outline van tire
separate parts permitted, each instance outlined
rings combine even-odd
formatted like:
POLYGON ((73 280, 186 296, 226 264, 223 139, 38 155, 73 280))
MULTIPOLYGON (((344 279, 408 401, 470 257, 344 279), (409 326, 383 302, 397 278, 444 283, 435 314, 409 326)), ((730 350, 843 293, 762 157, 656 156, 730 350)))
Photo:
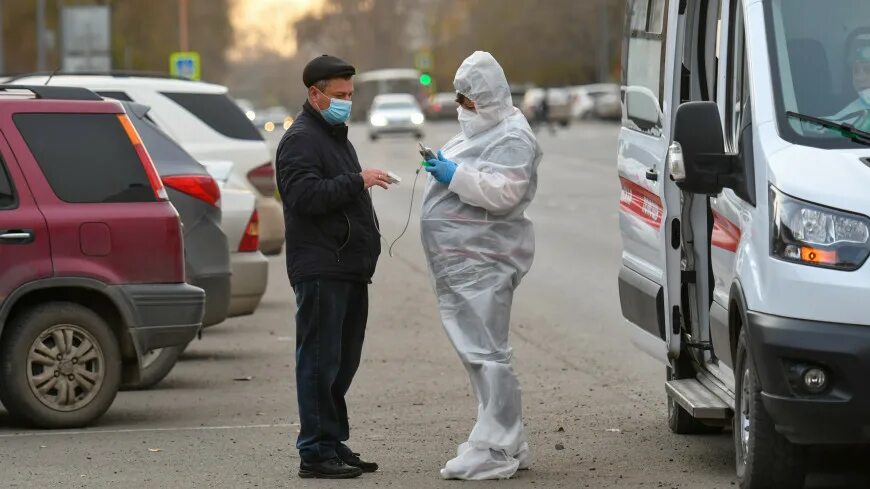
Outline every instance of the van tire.
POLYGON ((748 348, 745 329, 740 332, 737 345, 736 368, 736 399, 733 431, 736 457, 736 466, 739 485, 743 489, 758 489, 774 487, 793 488, 800 488, 804 486, 805 472, 805 447, 793 444, 775 430, 775 424, 766 411, 762 401, 760 381, 748 348), (744 449, 743 432, 749 433, 744 449), (749 422, 745 431, 742 425, 744 418, 749 422), (743 413, 745 407, 748 412, 743 413))
POLYGON ((159 383, 171 372, 187 345, 161 348, 157 357, 139 371, 138 380, 134 382, 127 382, 122 386, 122 390, 143 390, 151 388, 155 386, 159 383))
MULTIPOLYGON (((119 389, 121 379, 122 363, 118 340, 106 322, 95 312, 76 303, 64 302, 48 302, 17 315, 9 322, 0 347, 0 400, 14 419, 34 427, 55 429, 84 427, 103 415, 112 403, 119 389), (55 344, 54 349, 66 352, 62 362, 44 366, 44 372, 58 372, 54 377, 77 376, 84 369, 91 375, 97 371, 97 386, 86 395, 81 387, 74 387, 75 396, 84 396, 78 408, 75 400, 63 410, 47 405, 48 397, 39 398, 30 384, 38 382, 32 368, 41 363, 32 361, 36 345, 46 348, 46 344, 55 344), (67 332, 73 340, 71 347, 64 348, 54 343, 53 335, 42 335, 55 327, 65 342, 67 332), (80 352, 78 348, 85 348, 83 339, 93 343, 92 347, 80 352), (84 363, 76 363, 80 357, 84 363)), ((61 398, 60 387, 50 387, 48 393, 55 392, 56 399, 61 398)), ((63 386, 78 385, 78 379, 74 382, 63 379, 63 386)), ((60 385, 60 381, 53 381, 55 386, 60 385)))
MULTIPOLYGON (((672 433, 684 435, 714 434, 722 431, 722 427, 718 426, 711 426, 707 425, 695 418, 672 398, 668 395, 667 403, 668 413, 668 427, 672 433)), ((693 377, 693 372, 684 365, 686 361, 682 359, 686 356, 681 354, 681 359, 674 360, 671 367, 667 367, 666 374, 666 380, 671 380, 689 378, 693 377)))

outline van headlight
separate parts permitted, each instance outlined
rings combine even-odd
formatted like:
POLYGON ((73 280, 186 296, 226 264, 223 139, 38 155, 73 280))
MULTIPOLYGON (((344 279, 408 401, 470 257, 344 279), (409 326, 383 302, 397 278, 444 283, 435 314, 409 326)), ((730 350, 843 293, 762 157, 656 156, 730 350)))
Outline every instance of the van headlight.
POLYGON ((771 254, 780 259, 791 262, 820 267, 851 271, 859 269, 870 254, 870 219, 864 216, 834 209, 803 201, 787 195, 771 186, 770 193, 772 224, 771 254))
POLYGON ((378 127, 382 127, 387 126, 388 122, 385 116, 379 114, 375 114, 370 117, 370 122, 372 126, 378 127))
POLYGON ((425 122, 425 118, 423 114, 421 113, 415 113, 411 116, 411 120, 414 125, 420 125, 424 123, 425 122))

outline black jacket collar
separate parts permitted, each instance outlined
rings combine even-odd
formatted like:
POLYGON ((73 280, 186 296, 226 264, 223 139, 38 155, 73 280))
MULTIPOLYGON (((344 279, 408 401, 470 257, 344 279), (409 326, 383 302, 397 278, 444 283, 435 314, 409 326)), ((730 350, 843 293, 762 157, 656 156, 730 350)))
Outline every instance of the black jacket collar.
POLYGON ((303 111, 308 114, 324 128, 324 130, 335 138, 341 140, 347 140, 348 128, 346 124, 332 125, 325 120, 319 110, 315 109, 308 100, 303 104, 303 111))

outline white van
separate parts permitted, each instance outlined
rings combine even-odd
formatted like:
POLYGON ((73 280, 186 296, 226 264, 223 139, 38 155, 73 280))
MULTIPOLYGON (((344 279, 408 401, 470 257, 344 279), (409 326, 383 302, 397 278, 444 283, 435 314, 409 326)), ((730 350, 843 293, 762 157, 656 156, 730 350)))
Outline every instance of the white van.
POLYGON ((257 208, 260 221, 260 249, 267 254, 279 254, 284 244, 284 225, 282 208, 275 198, 275 182, 273 158, 261 134, 229 96, 227 87, 208 83, 163 77, 156 75, 120 72, 101 74, 58 74, 49 78, 44 75, 28 75, 15 78, 13 83, 39 85, 44 84, 85 87, 107 97, 141 103, 151 107, 149 117, 200 162, 227 160, 233 162, 233 173, 227 187, 249 190, 257 196, 257 208))
POLYGON ((703 433, 732 426, 740 487, 803 487, 807 445, 867 443, 870 439, 870 307, 870 150, 870 59, 870 3, 866 0, 628 0, 624 61, 623 126, 619 137, 618 164, 623 261, 618 280, 622 310, 637 346, 665 364, 670 429, 677 433, 703 433))

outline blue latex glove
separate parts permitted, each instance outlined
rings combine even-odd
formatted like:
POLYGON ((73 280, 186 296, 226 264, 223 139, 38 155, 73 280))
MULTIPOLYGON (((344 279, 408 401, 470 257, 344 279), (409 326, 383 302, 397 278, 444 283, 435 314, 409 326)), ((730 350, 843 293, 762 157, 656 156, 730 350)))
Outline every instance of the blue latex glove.
POLYGON ((449 185, 456 171, 457 164, 445 158, 439 149, 437 156, 437 159, 428 160, 426 163, 425 170, 434 176, 437 181, 445 185, 449 185))

